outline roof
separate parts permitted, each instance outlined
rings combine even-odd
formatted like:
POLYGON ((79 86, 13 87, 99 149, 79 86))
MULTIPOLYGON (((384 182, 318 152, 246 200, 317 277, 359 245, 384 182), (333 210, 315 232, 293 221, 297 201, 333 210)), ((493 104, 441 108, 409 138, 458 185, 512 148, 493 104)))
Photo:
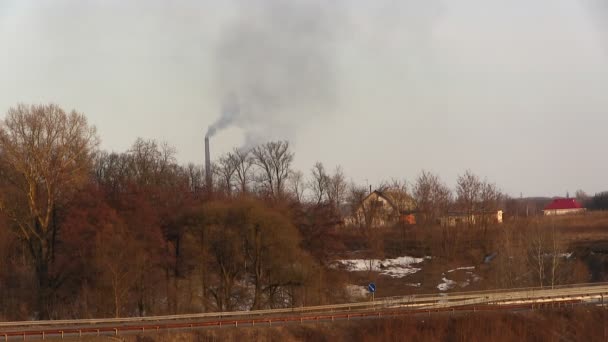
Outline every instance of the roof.
MULTIPOLYGON (((414 212, 413 206, 407 205, 407 208, 401 209, 392 194, 397 193, 393 191, 387 191, 375 190, 364 197, 359 205, 360 206, 368 200, 371 196, 375 195, 379 198, 383 198, 393 209, 407 212, 412 213, 414 212)), ((408 200, 412 201, 411 197, 406 193, 404 193, 408 200)))
POLYGON ((553 210, 574 209, 582 209, 583 207, 573 198, 557 198, 559 199, 554 199, 551 203, 546 206, 544 210, 553 210))
POLYGON ((378 190, 376 190, 366 196, 362 201, 362 203, 367 201, 367 199, 374 195, 384 198, 389 204, 391 207, 396 208, 398 207, 394 204, 394 203, 391 197, 384 193, 378 190))

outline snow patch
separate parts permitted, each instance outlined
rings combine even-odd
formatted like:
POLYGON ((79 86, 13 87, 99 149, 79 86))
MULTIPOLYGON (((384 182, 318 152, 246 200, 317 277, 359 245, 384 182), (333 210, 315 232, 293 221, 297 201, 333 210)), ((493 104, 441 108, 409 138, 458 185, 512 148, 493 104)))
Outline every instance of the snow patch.
POLYGON ((396 278, 402 278, 408 275, 413 274, 421 270, 421 268, 413 267, 412 265, 418 264, 424 261, 424 258, 418 258, 407 256, 397 258, 380 260, 376 259, 361 259, 339 260, 334 263, 334 268, 340 266, 344 267, 347 271, 353 272, 368 271, 373 271, 380 272, 380 274, 396 278))
POLYGON ((455 271, 464 270, 474 270, 475 268, 475 266, 471 266, 467 267, 459 267, 455 269, 452 269, 445 272, 447 273, 451 273, 455 271))
POLYGON ((477 282, 481 280, 482 278, 476 274, 472 272, 467 272, 467 275, 469 275, 471 280, 474 282, 477 282))
POLYGON ((457 267, 459 268, 449 270, 442 274, 442 282, 436 287, 441 291, 446 291, 458 286, 461 288, 464 288, 470 285, 471 283, 480 281, 482 278, 473 272, 468 270, 476 269, 473 265, 469 267, 457 267), (466 275, 467 275, 467 279, 461 282, 458 282, 447 278, 445 273, 451 273, 459 270, 467 270, 466 275))
POLYGON ((448 279, 445 277, 442 278, 443 283, 441 283, 436 287, 441 291, 446 291, 456 286, 457 284, 455 281, 448 279))
POLYGON ((565 252, 567 253, 563 253, 559 254, 559 256, 564 258, 569 259, 572 257, 573 253, 574 252, 565 252))
POLYGON ((353 298, 363 298, 367 297, 368 293, 368 290, 366 286, 362 286, 350 284, 346 284, 346 290, 350 297, 353 298))

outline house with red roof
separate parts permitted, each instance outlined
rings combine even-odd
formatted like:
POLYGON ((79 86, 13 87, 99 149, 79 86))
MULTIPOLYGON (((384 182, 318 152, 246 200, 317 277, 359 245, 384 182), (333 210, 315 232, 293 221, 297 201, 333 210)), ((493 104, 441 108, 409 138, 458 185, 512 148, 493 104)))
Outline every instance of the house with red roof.
POLYGON ((585 212, 585 208, 573 198, 556 198, 544 208, 543 212, 545 216, 552 215, 560 215, 575 214, 585 212))

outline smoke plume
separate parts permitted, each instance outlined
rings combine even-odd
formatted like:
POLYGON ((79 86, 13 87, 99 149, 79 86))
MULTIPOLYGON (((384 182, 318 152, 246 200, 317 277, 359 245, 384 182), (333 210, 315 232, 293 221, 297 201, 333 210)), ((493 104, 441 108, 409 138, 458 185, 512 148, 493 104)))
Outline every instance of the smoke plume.
POLYGON ((599 34, 603 44, 608 48, 608 1, 604 0, 580 0, 582 4, 587 10, 599 34))
POLYGON ((220 116, 209 128, 207 135, 212 136, 223 129, 233 126, 243 128, 247 145, 277 134, 287 138, 295 133, 296 124, 301 123, 303 118, 319 115, 334 102, 336 83, 334 75, 334 40, 341 14, 335 1, 313 0, 239 0, 237 18, 222 33, 217 51, 217 84, 223 100, 220 116))

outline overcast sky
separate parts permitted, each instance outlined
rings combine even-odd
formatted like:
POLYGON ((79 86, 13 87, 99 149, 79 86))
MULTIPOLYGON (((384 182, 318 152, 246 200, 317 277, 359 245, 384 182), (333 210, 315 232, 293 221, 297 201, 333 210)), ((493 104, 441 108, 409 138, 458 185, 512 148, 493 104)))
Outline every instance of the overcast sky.
POLYGON ((571 195, 579 188, 591 193, 608 189, 608 167, 606 131, 608 119, 608 8, 602 0, 254 0, 213 1, 109 0, 0 0, 0 118, 15 103, 53 103, 83 112, 98 129, 104 150, 125 151, 138 136, 166 141, 178 148, 180 162, 202 164, 204 133, 226 110, 226 98, 237 95, 240 115, 212 138, 212 155, 261 140, 290 139, 296 154, 296 167, 307 173, 316 160, 331 168, 341 164, 349 178, 364 184, 392 178, 413 180, 422 168, 436 172, 451 186, 457 175, 468 169, 495 182, 510 195, 571 195))

